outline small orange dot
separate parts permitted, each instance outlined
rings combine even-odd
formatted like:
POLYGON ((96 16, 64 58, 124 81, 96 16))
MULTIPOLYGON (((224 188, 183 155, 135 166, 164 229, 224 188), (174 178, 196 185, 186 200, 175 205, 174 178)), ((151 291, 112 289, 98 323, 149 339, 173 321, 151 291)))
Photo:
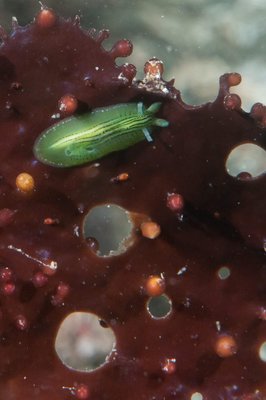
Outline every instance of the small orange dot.
POLYGON ((183 210, 184 206, 184 199, 182 195, 175 193, 168 193, 167 198, 167 207, 171 209, 171 211, 180 212, 183 210))
POLYGON ((226 109, 229 110, 239 109, 241 106, 241 98, 236 94, 229 94, 225 96, 224 100, 224 104, 226 109))
POLYGON ((163 62, 160 60, 156 58, 153 58, 151 59, 145 63, 144 68, 144 72, 147 76, 147 74, 160 78, 163 73, 164 69, 163 62))
POLYGON ((150 221, 148 222, 143 222, 140 227, 142 235, 147 238, 151 239, 155 239, 156 238, 160 235, 161 229, 159 225, 155 222, 150 221))
POLYGON ((48 260, 47 259, 46 264, 43 268, 43 272, 46 276, 50 276, 54 275, 57 271, 57 262, 52 260, 48 260))
POLYGON ((48 217, 44 219, 43 223, 46 225, 58 225, 60 222, 58 218, 54 218, 48 217))
POLYGON ((235 86, 240 84, 241 80, 241 75, 238 73, 230 73, 228 77, 228 82, 230 86, 235 86))
POLYGON ((126 181, 129 179, 129 174, 125 172, 121 173, 118 175, 110 179, 112 180, 109 180, 113 183, 125 182, 126 181))
POLYGON ((176 359, 165 359, 165 361, 162 366, 162 370, 166 373, 170 375, 171 374, 173 374, 176 370, 176 359))
POLYGON ((7 282, 7 284, 6 282, 2 288, 2 291, 4 295, 8 295, 8 296, 13 294, 16 288, 15 284, 12 282, 7 282))
POLYGON ((16 177, 16 185, 19 190, 23 192, 28 193, 32 192, 34 190, 35 186, 34 178, 29 174, 25 172, 21 173, 16 177))
POLYGON ((1 269, 0 267, 0 281, 6 282, 9 281, 12 277, 12 272, 10 268, 6 267, 2 267, 1 269))
POLYGON ((130 41, 126 39, 121 39, 123 40, 120 40, 116 43, 115 44, 111 50, 111 53, 114 54, 115 57, 127 57, 132 54, 133 47, 132 43, 130 41))
POLYGON ((123 181, 124 181, 128 180, 129 176, 129 174, 125 172, 126 173, 122 173, 117 176, 119 177, 117 177, 120 182, 123 181))
POLYGON ((55 24, 56 20, 56 16, 53 10, 46 8, 42 8, 41 10, 36 17, 36 21, 38 25, 42 28, 49 28, 53 26, 55 24))
POLYGON ((60 98, 58 105, 59 107, 59 109, 62 113, 70 115, 74 113, 76 110, 78 106, 78 101, 76 97, 70 94, 68 94, 60 98))
POLYGON ((90 392, 88 386, 84 384, 79 384, 76 388, 76 397, 80 400, 84 400, 89 398, 90 396, 90 392))
POLYGON ((215 350, 218 355, 219 356, 223 358, 229 357, 233 355, 237 352, 237 347, 235 339, 230 335, 224 334, 226 335, 221 335, 218 339, 215 345, 215 350))
POLYGON ((48 281, 48 277, 45 275, 40 271, 35 273, 32 279, 33 285, 37 288, 38 288, 42 287, 46 285, 48 281))
POLYGON ((57 293, 62 299, 66 297, 69 294, 70 288, 68 284, 61 282, 58 285, 57 289, 57 293))
POLYGON ((165 283, 164 279, 157 275, 154 275, 149 277, 146 283, 146 291, 148 295, 153 297, 156 296, 160 296, 165 290, 165 283))

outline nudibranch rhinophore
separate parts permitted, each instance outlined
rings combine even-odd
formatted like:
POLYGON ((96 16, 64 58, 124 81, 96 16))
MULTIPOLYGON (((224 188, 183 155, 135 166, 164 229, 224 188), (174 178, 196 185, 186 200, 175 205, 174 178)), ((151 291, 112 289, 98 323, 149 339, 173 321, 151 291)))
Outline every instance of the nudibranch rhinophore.
POLYGON ((99 159, 112 152, 125 149, 143 140, 152 141, 151 134, 151 126, 164 127, 168 127, 168 121, 157 118, 153 115, 159 110, 161 103, 154 103, 146 109, 142 102, 138 103, 119 104, 113 106, 95 109, 88 113, 82 115, 69 117, 52 126, 42 133, 36 141, 34 145, 34 152, 37 159, 46 164, 58 167, 69 167, 86 163, 99 159))
POLYGON ((154 58, 145 63, 144 79, 136 80, 136 67, 131 64, 116 65, 116 58, 130 55, 133 46, 127 39, 120 40, 108 51, 101 45, 109 33, 80 29, 78 19, 66 21, 49 9, 42 8, 34 22, 23 28, 14 23, 11 37, 1 30, 0 65, 0 340, 0 398, 7 400, 61 400, 82 399, 95 400, 138 399, 193 400, 262 400, 266 398, 266 258, 266 176, 262 167, 255 174, 246 163, 247 158, 256 159, 247 152, 237 170, 232 172, 232 159, 244 144, 252 144, 252 151, 265 155, 266 108, 256 103, 249 114, 241 109, 241 99, 229 89, 240 82, 240 75, 235 72, 221 76, 219 94, 213 102, 196 107, 185 104, 174 84, 163 79, 163 62, 154 58), (106 156, 75 168, 53 168, 37 159, 71 166, 68 155, 90 161, 79 139, 88 140, 86 128, 77 129, 76 119, 92 121, 98 109, 103 110, 99 125, 93 127, 93 134, 100 157, 108 150, 106 156), (60 347, 64 324, 69 325, 71 342, 63 357, 60 347), (90 323, 73 322, 72 317, 90 316, 90 323), (132 126, 126 114, 132 107, 134 117, 132 126), (142 140, 134 146, 129 146, 134 135, 142 140), (117 107, 124 112, 116 121, 117 107), (152 128, 153 143, 148 143, 150 132, 152 128), (71 352, 76 349, 83 349, 72 357, 71 352), (97 328, 96 339, 89 336, 97 328), (93 356, 96 351, 100 354, 100 361, 93 356), (59 161, 59 146, 64 150, 59 161), (103 138, 110 141, 104 149, 103 138))

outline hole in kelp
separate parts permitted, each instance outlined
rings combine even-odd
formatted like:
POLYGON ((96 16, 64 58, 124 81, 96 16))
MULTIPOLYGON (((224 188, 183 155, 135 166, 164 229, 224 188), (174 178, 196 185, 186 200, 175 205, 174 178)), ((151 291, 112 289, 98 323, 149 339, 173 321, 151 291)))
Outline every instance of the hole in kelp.
POLYGON ((170 299, 167 295, 163 294, 161 295, 156 297, 152 297, 148 300, 147 305, 147 309, 149 313, 153 318, 158 319, 167 317, 170 314, 172 310, 172 303, 170 299))
POLYGON ((203 400, 203 395, 199 392, 194 392, 191 396, 191 398, 189 399, 194 400, 203 400))
POLYGON ((259 358, 262 360, 260 361, 266 362, 266 341, 262 343, 259 350, 259 358))
POLYGON ((69 368, 77 371, 88 372, 93 371, 106 363, 116 344, 116 338, 112 329, 107 327, 103 327, 98 316, 94 314, 85 312, 74 312, 66 317, 61 324, 56 337, 55 344, 55 349, 59 358, 64 365, 69 368))
POLYGON ((222 266, 222 268, 221 266, 217 272, 218 278, 222 280, 225 280, 230 277, 231 273, 231 272, 230 268, 226 266, 222 266))
POLYGON ((266 151, 261 147, 255 144, 251 143, 245 143, 234 147, 229 154, 226 161, 226 169, 229 175, 236 177, 246 176, 246 177, 255 178, 266 172, 266 151))
POLYGON ((92 248, 98 256, 115 256, 124 253, 133 243, 133 227, 134 225, 131 219, 130 214, 126 209, 114 204, 104 204, 102 205, 96 206, 90 210, 84 218, 83 227, 83 235, 85 239, 89 240, 89 242, 93 244, 92 248))

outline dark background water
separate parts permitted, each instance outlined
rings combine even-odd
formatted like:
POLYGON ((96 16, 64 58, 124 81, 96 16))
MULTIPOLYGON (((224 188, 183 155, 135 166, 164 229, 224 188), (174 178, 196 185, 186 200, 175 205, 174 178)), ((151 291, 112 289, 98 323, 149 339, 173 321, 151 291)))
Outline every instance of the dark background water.
MULTIPOLYGON (((165 65, 165 78, 170 79, 174 77, 176 81, 176 87, 181 90, 184 100, 190 103, 198 104, 216 98, 219 76, 225 72, 236 71, 242 74, 243 82, 237 90, 241 95, 244 108, 248 111, 253 103, 258 101, 266 103, 265 87, 266 83, 265 54, 266 28, 265 22, 266 8, 266 0, 225 0, 221 1, 213 0, 96 0, 46 0, 44 4, 55 9, 57 13, 67 17, 74 17, 77 13, 81 18, 83 28, 109 28, 112 36, 105 43, 105 48, 110 48, 113 42, 121 38, 129 38, 134 44, 134 53, 128 60, 137 66, 138 76, 142 77, 142 70, 144 62, 153 56, 162 59, 165 65)), ((0 23, 9 31, 12 16, 16 16, 21 26, 29 23, 40 8, 38 0, 0 0, 0 23)))

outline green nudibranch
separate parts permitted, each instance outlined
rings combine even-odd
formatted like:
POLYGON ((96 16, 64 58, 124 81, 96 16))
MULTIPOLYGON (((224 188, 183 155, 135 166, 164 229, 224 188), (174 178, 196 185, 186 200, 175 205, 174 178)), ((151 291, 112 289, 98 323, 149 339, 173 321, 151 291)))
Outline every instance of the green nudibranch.
POLYGON ((161 103, 156 102, 146 109, 143 103, 138 103, 130 103, 120 104, 103 108, 97 108, 88 113, 82 115, 69 117, 63 120, 50 127, 41 134, 37 139, 34 145, 34 155, 40 161, 46 164, 56 167, 69 167, 82 164, 96 160, 112 152, 125 149, 145 139, 152 142, 151 133, 151 126, 167 127, 169 124, 167 120, 156 118, 154 114, 159 110, 161 103))

